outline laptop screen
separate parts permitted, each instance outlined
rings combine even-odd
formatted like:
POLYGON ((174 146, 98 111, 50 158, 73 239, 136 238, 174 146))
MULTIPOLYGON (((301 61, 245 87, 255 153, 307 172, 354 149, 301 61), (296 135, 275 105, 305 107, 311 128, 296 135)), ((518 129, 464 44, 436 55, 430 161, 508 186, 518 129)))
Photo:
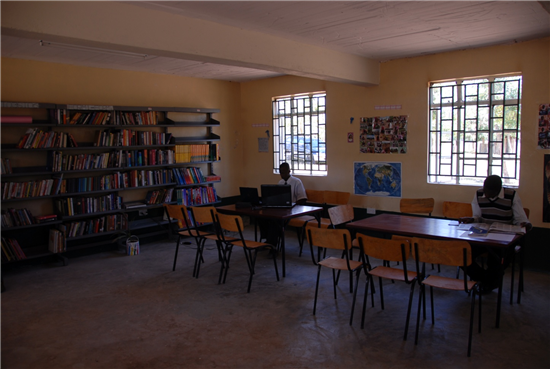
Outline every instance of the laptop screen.
POLYGON ((291 185, 261 185, 262 203, 262 207, 293 207, 292 201, 291 190, 291 185))
POLYGON ((240 201, 244 203, 249 203, 255 206, 260 204, 260 200, 259 197, 258 190, 257 188, 245 187, 240 187, 240 201))

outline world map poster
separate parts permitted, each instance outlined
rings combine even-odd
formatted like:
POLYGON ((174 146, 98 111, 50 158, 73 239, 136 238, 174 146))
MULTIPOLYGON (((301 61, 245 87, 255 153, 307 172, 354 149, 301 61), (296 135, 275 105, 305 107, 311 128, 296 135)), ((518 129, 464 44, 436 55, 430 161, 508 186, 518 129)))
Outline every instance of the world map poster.
POLYGON ((371 117, 360 117, 360 135, 359 139, 360 145, 360 152, 365 153, 407 153, 407 122, 408 116, 403 115, 401 116, 371 117))
POLYGON ((372 196, 401 197, 402 181, 402 170, 401 163, 397 162, 354 162, 354 194, 359 195, 372 196))

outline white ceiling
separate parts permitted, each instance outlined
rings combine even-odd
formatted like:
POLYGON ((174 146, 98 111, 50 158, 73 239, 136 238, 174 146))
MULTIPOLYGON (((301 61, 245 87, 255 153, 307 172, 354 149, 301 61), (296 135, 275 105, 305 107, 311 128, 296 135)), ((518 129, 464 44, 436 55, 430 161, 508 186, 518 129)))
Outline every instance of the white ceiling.
MULTIPOLYGON (((198 19, 265 34, 379 61, 502 44, 518 42, 550 36, 550 23, 549 2, 515 1, 474 2, 469 1, 275 1, 140 1, 125 3, 154 10, 198 19)), ((36 60, 94 67, 137 71, 233 81, 245 81, 278 76, 280 72, 254 69, 150 55, 138 57, 130 54, 120 55, 89 49, 65 49, 42 47, 37 39, 16 37, 2 34, 1 52, 3 57, 36 60)))

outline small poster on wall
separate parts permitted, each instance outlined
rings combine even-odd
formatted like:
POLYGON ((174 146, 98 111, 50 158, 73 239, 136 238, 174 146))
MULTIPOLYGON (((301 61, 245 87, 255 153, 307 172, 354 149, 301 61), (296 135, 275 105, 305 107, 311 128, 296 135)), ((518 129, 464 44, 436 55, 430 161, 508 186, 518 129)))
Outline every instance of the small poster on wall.
POLYGON ((400 116, 372 117, 364 117, 360 118, 360 152, 365 153, 407 153, 407 122, 408 116, 402 115, 400 116))
POLYGON ((543 203, 543 222, 550 222, 550 154, 544 154, 544 183, 543 196, 544 194, 543 203))
POLYGON ((538 148, 545 149, 550 149, 550 104, 539 104, 538 127, 538 148))
POLYGON ((402 179, 401 163, 397 162, 354 162, 354 195, 394 197, 401 197, 402 179))

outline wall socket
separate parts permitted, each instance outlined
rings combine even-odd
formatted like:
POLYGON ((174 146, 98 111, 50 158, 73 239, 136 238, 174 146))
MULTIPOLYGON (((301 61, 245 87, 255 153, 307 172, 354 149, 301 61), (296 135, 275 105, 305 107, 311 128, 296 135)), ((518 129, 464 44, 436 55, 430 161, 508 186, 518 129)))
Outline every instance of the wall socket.
POLYGON ((366 211, 367 209, 367 214, 376 214, 376 209, 374 208, 367 208, 366 211))

